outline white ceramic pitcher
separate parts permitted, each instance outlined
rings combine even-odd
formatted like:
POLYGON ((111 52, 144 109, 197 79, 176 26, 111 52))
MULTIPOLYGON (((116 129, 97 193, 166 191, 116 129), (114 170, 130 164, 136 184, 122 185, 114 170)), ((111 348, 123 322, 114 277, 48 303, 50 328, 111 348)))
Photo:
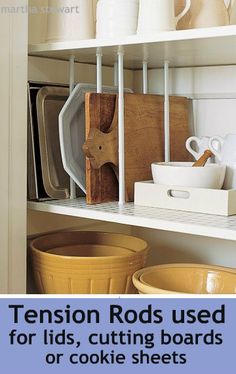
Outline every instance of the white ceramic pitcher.
POLYGON ((175 30, 178 22, 187 12, 189 9, 191 4, 191 0, 186 0, 186 5, 182 12, 177 16, 175 16, 175 0, 140 0, 139 11, 139 16, 138 23, 137 34, 142 35, 152 34, 158 32, 175 30))
POLYGON ((191 6, 189 12, 181 20, 178 24, 178 29, 204 28, 205 27, 214 27, 228 25, 229 23, 229 13, 224 1, 225 0, 191 0, 191 6))

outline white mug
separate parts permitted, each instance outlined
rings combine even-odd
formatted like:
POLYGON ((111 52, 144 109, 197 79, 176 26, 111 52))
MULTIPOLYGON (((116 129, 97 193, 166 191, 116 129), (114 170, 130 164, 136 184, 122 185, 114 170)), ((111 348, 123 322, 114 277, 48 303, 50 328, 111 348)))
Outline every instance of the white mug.
POLYGON ((215 156, 219 159, 220 163, 227 166, 226 171, 226 175, 224 183, 223 188, 227 190, 230 189, 235 189, 236 187, 236 134, 229 134, 224 138, 223 138, 219 136, 212 137, 209 142, 209 147, 215 156), (219 149, 217 150, 214 145, 216 140, 217 141, 218 141, 220 145, 219 149))
POLYGON ((176 17, 175 14, 175 0, 140 0, 139 15, 138 23, 137 34, 152 34, 156 32, 176 30, 176 26, 179 20, 186 14, 189 9, 191 5, 191 0, 186 0, 186 5, 183 11, 176 17))

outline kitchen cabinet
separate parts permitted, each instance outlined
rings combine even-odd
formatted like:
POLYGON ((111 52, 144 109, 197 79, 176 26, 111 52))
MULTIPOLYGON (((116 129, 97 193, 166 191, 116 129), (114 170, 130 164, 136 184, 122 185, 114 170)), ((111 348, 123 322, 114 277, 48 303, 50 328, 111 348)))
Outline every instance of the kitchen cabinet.
MULTIPOLYGON (((236 72, 235 64, 236 60, 236 26, 224 26, 226 27, 166 32, 146 38, 134 36, 123 39, 51 43, 42 43, 29 46, 29 79, 47 81, 49 76, 46 71, 50 66, 52 80, 64 83, 69 79, 68 62, 72 55, 78 64, 76 69, 76 81, 95 81, 96 77, 95 65, 97 52, 102 54, 104 84, 109 84, 112 79, 112 68, 118 53, 124 53, 125 80, 132 84, 136 92, 141 90, 143 62, 148 62, 149 92, 163 93, 163 68, 165 61, 169 61, 170 93, 186 95, 194 99, 194 122, 199 124, 196 133, 203 136, 205 130, 209 135, 226 131, 225 124, 215 126, 209 123, 201 129, 202 120, 209 115, 208 109, 213 111, 215 100, 223 100, 222 112, 226 109, 229 102, 233 105, 236 98, 236 92, 233 88, 236 72), (222 89, 221 80, 226 82, 222 89)), ((195 262, 214 262, 219 264, 236 267, 236 262, 234 250, 236 237, 236 217, 223 217, 139 207, 131 203, 120 205, 116 203, 110 203, 93 206, 87 206, 83 198, 58 201, 36 202, 28 202, 28 216, 32 220, 29 224, 35 231, 45 231, 77 225, 84 227, 117 230, 135 233, 149 239, 153 247, 157 249, 158 262, 195 260, 195 262), (191 256, 187 257, 187 247, 192 248, 191 256), (208 248, 211 249, 211 255, 206 255, 208 248), (213 260, 214 250, 216 254, 215 260, 213 260), (224 261, 227 253, 228 260, 224 261), (180 247, 184 248, 182 254, 180 247)), ((4 165, 5 174, 10 172, 6 187, 12 194, 2 199, 3 214, 11 213, 14 223, 6 215, 2 218, 3 242, 1 252, 1 292, 9 292, 22 293, 26 291, 25 285, 26 273, 25 265, 19 270, 16 265, 25 264, 26 258, 25 240, 26 236, 25 211, 24 207, 26 192, 25 183, 19 183, 19 173, 25 177, 26 165, 25 145, 26 141, 26 107, 27 55, 26 51, 27 33, 25 25, 25 17, 23 13, 18 21, 18 31, 21 30, 17 46, 17 55, 9 41, 17 42, 17 28, 7 35, 9 53, 8 57, 15 68, 20 67, 21 74, 14 75, 14 71, 8 71, 9 82, 5 82, 5 87, 11 87, 14 78, 21 90, 16 91, 17 104, 13 105, 15 97, 9 98, 8 111, 15 118, 20 106, 22 114, 17 118, 21 132, 22 142, 16 144, 11 142, 14 137, 15 126, 12 127, 11 119, 6 117, 5 121, 13 131, 8 132, 1 141, 9 158, 4 165), (17 205, 12 204, 12 195, 17 203, 17 205), (21 207, 17 212, 15 217, 15 210, 17 206, 21 207)), ((233 132, 233 122, 230 122, 229 131, 233 132)), ((5 62, 4 71, 12 65, 5 62)), ((156 261, 153 251, 151 261, 156 261)), ((8 15, 12 23, 14 16, 8 15)))

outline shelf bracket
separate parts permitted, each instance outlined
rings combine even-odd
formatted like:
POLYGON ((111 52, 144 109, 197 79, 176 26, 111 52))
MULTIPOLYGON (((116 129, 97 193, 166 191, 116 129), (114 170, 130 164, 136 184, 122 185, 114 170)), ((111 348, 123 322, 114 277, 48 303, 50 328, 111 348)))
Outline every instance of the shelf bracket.
POLYGON ((170 107, 169 100, 169 61, 165 61, 164 66, 164 128, 165 148, 165 162, 169 162, 170 160, 170 115, 169 111, 170 107))
POLYGON ((121 206, 125 204, 125 147, 124 124, 124 66, 124 53, 121 48, 118 52, 118 109, 118 138, 119 144, 118 148, 119 152, 119 205, 121 206))
MULTIPOLYGON (((69 86, 70 94, 71 94, 74 88, 75 84, 75 56, 73 55, 70 56, 69 67, 69 86)), ((76 187, 75 183, 71 177, 70 180, 70 199, 75 199, 76 197, 76 187)))

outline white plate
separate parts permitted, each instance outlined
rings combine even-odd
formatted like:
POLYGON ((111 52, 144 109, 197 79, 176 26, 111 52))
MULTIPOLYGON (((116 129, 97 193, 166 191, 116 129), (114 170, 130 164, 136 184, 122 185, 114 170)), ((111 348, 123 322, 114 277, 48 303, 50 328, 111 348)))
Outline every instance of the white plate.
MULTIPOLYGON (((96 92, 96 84, 91 84, 81 83, 76 85, 61 111, 59 117, 59 134, 61 151, 63 166, 66 171, 77 185, 79 186, 82 191, 86 193, 86 166, 84 153, 82 147, 85 141, 85 92, 96 92)), ((117 93, 117 87, 103 86, 103 93, 117 93)), ((132 89, 125 89, 125 92, 132 93, 132 89)))

